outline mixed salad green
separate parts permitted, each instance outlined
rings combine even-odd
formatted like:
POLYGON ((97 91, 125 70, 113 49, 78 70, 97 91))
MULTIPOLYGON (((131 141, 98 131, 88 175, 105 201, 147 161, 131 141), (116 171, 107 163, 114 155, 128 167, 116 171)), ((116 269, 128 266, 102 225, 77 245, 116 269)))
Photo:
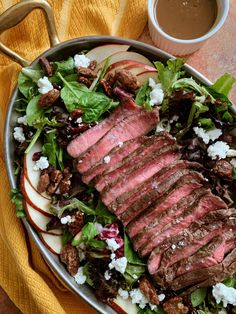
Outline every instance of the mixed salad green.
MULTIPOLYGON (((48 224, 47 232, 61 227, 63 246, 69 244, 78 249, 80 256, 80 263, 85 282, 94 288, 98 297, 106 302, 116 296, 118 292, 123 293, 133 291, 137 293, 139 279, 144 275, 152 282, 147 272, 145 260, 140 259, 134 251, 131 243, 122 225, 117 219, 102 203, 97 192, 92 188, 84 185, 73 168, 72 159, 67 153, 65 148, 69 141, 87 129, 100 122, 116 107, 120 105, 120 100, 117 96, 111 97, 107 96, 99 82, 103 79, 110 64, 108 59, 98 71, 96 78, 89 78, 91 86, 79 82, 73 57, 67 59, 50 63, 53 69, 53 75, 46 78, 53 88, 58 90, 60 96, 55 104, 43 107, 38 104, 42 95, 39 91, 39 80, 46 76, 45 72, 39 64, 32 67, 23 68, 19 75, 18 86, 21 96, 17 99, 16 110, 20 115, 25 117, 25 123, 17 123, 24 135, 24 139, 15 136, 16 152, 15 165, 19 183, 21 173, 26 171, 23 160, 38 141, 43 146, 39 155, 47 158, 49 167, 64 174, 65 169, 69 169, 71 182, 70 189, 62 195, 57 190, 51 195, 49 212, 54 216, 48 224), (82 213, 80 217, 82 224, 81 230, 75 234, 68 227, 68 223, 72 225, 77 211, 82 213), (117 245, 116 250, 109 241, 111 232, 114 236, 117 245), (80 120, 75 114, 79 110, 83 113, 80 120), (123 264, 119 265, 114 263, 123 258, 123 264), (73 185, 74 180, 79 187, 79 191, 73 185), (111 261, 111 254, 115 255, 111 261), (65 218, 63 224, 61 218, 65 218)), ((160 61, 154 62, 154 66, 157 70, 156 81, 163 93, 163 98, 160 104, 160 120, 156 130, 168 130, 184 148, 183 152, 187 159, 202 162, 207 169, 211 168, 211 162, 207 150, 207 146, 198 139, 198 143, 194 143, 194 151, 189 148, 189 140, 193 145, 193 140, 197 138, 192 128, 201 128, 202 133, 206 135, 208 131, 217 128, 221 128, 223 136, 229 134, 236 127, 236 121, 228 95, 236 79, 227 73, 218 79, 211 87, 201 84, 187 74, 183 68, 184 60, 180 59, 173 59, 164 64, 160 61)), ((187 302, 191 313, 203 314, 225 312, 222 303, 218 304, 212 295, 212 288, 200 288, 190 295, 187 302)), ((209 177, 215 191, 220 186, 230 204, 234 203, 232 191, 236 177, 236 163, 232 162, 232 176, 225 178, 216 173, 209 177)), ((148 79, 133 95, 137 105, 144 106, 149 110, 153 110, 153 89, 148 79)), ((28 212, 24 210, 24 197, 20 189, 12 189, 10 196, 16 207, 17 215, 21 219, 28 212)), ((138 313, 164 313, 161 305, 153 304, 148 300, 139 299, 135 304, 139 304, 138 313)), ((229 142, 225 140, 231 151, 231 157, 226 158, 229 162, 234 160, 235 137, 231 135, 229 142)), ((224 282, 225 286, 236 288, 236 277, 234 276, 224 282)), ((160 296, 164 294, 166 298, 171 297, 173 292, 164 290, 158 287, 160 296)), ((34 156, 36 162, 38 156, 34 156)))

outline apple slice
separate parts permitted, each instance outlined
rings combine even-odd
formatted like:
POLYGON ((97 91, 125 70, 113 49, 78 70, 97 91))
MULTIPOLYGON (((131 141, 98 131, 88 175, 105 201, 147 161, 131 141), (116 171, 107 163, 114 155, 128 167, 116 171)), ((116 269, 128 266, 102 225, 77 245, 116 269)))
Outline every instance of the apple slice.
POLYGON ((135 66, 131 65, 128 66, 123 69, 130 71, 133 75, 137 75, 147 71, 152 72, 157 72, 155 68, 153 67, 148 66, 148 65, 143 64, 139 63, 141 64, 136 64, 135 66))
MULTIPOLYGON (((35 165, 35 163, 32 159, 34 154, 42 151, 42 146, 40 142, 38 141, 37 141, 28 153, 24 155, 24 170, 25 176, 33 188, 37 191, 37 187, 40 177, 40 171, 36 171, 33 169, 35 165)), ((45 193, 40 194, 46 198, 50 199, 50 196, 49 196, 45 193)))
POLYGON ((42 241, 47 248, 53 253, 59 255, 62 249, 62 236, 60 235, 55 235, 44 233, 40 233, 40 238, 41 236, 42 241))
POLYGON ((26 202, 25 202, 24 206, 27 217, 30 222, 37 230, 37 231, 55 235, 60 235, 62 234, 62 230, 60 229, 58 229, 47 231, 46 225, 50 222, 51 218, 43 214, 35 209, 30 205, 26 202))
POLYGON ((154 79, 156 83, 157 81, 157 71, 145 71, 137 75, 137 78, 140 84, 140 85, 144 85, 149 79, 150 78, 154 79))
MULTIPOLYGON (((127 63, 127 60, 132 61, 140 62, 150 66, 153 66, 151 62, 145 57, 142 55, 138 53, 129 51, 124 51, 126 52, 118 52, 114 54, 109 57, 109 61, 110 65, 117 62, 122 61, 127 63)), ((106 59, 105 59, 100 63, 98 64, 95 70, 97 71, 105 65, 106 59)))
POLYGON ((114 301, 112 303, 112 308, 119 314, 137 314, 138 310, 137 311, 137 306, 131 302, 131 299, 129 298, 126 300, 125 300, 118 295, 114 301))
POLYGON ((49 210, 50 206, 51 200, 48 199, 44 197, 40 194, 31 186, 29 182, 26 178, 24 174, 24 172, 22 172, 21 179, 21 190, 26 201, 29 205, 30 205, 35 209, 47 216, 52 216, 52 215, 49 210))
POLYGON ((99 63, 102 62, 102 61, 111 55, 112 55, 115 53, 126 51, 128 50, 130 46, 129 45, 113 44, 105 44, 107 45, 102 45, 94 48, 89 51, 85 56, 91 60, 96 60, 98 64, 99 63))
POLYGON ((114 63, 109 66, 106 72, 105 78, 108 74, 112 74, 116 71, 120 69, 122 69, 130 65, 130 66, 133 65, 135 66, 137 63, 136 61, 130 60, 121 60, 123 61, 119 61, 114 63))

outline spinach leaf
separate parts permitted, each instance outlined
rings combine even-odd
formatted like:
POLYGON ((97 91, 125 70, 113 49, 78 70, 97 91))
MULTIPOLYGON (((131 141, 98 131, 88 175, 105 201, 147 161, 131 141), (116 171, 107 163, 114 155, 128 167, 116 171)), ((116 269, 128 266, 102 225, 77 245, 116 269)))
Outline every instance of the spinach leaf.
POLYGON ((55 74, 58 75, 56 74, 60 73, 65 76, 68 75, 73 74, 74 72, 74 66, 75 68, 74 59, 71 57, 70 56, 67 60, 61 61, 57 61, 53 63, 54 67, 55 74))
POLYGON ((119 102, 115 102, 111 99, 106 96, 102 93, 95 92, 91 91, 83 85, 73 81, 69 82, 64 79, 60 73, 57 73, 63 82, 64 86, 61 91, 61 97, 63 100, 68 111, 71 112, 78 108, 84 111, 83 120, 88 123, 98 121, 102 114, 115 107, 119 104, 119 102))
POLYGON ((223 281, 223 282, 226 286, 236 288, 236 274, 232 275, 234 276, 228 278, 223 281))
POLYGON ((236 82, 236 78, 229 74, 230 73, 226 73, 220 77, 211 87, 212 89, 221 94, 222 94, 227 97, 235 82, 236 82))
POLYGON ((106 206, 99 200, 95 210, 97 218, 99 219, 97 219, 102 225, 110 224, 117 220, 117 217, 109 212, 106 206))
POLYGON ((94 224, 95 223, 89 222, 82 228, 82 234, 80 239, 78 240, 73 240, 72 243, 73 246, 77 246, 83 243, 86 245, 88 245, 95 248, 103 248, 107 246, 105 242, 100 240, 96 240, 94 239, 99 233, 94 224))
POLYGON ((28 67, 24 67, 26 68, 22 68, 21 73, 22 73, 29 78, 34 82, 37 83, 40 78, 42 78, 44 73, 43 72, 40 67, 33 67, 35 68, 28 67))
POLYGON ((70 203, 62 207, 61 208, 58 204, 54 205, 51 205, 49 211, 54 215, 59 217, 60 218, 65 210, 71 211, 75 209, 81 210, 83 212, 88 215, 92 215, 95 216, 95 210, 89 207, 85 204, 79 200, 75 198, 71 198, 73 199, 70 199, 70 203))
POLYGON ((191 297, 190 295, 192 305, 194 306, 192 307, 196 307, 204 302, 205 299, 207 294, 207 288, 200 288, 191 293, 191 297))
POLYGON ((88 261, 83 267, 83 273, 86 277, 86 281, 91 287, 95 288, 95 285, 93 281, 94 274, 93 273, 93 269, 91 269, 92 267, 88 261))
POLYGON ((107 247, 107 243, 105 241, 101 240, 91 239, 93 240, 90 240, 88 244, 89 244, 90 247, 94 248, 98 248, 102 249, 107 247))
POLYGON ((10 194, 10 196, 11 202, 15 205, 16 209, 16 213, 18 218, 26 217, 25 216, 24 206, 23 203, 24 199, 22 194, 19 189, 14 188, 16 189, 11 189, 10 194))
POLYGON ((142 310, 139 306, 138 309, 137 314, 156 314, 154 313, 159 314, 163 314, 165 313, 162 307, 163 306, 158 306, 158 304, 154 310, 150 310, 152 309, 148 306, 147 306, 143 309, 142 310))
POLYGON ((58 145, 57 140, 57 134, 56 129, 54 129, 45 134, 45 138, 44 143, 42 149, 43 154, 48 157, 49 163, 56 169, 58 169, 58 165, 61 170, 65 169, 64 168, 63 161, 63 153, 62 148, 58 145))
POLYGON ((20 73, 18 77, 18 87, 20 91, 24 96, 26 98, 29 100, 33 97, 38 94, 38 88, 36 83, 31 80, 31 78, 30 78, 21 72, 20 73))
POLYGON ((139 258, 137 254, 133 249, 132 245, 127 235, 125 233, 124 235, 124 254, 127 259, 128 262, 132 264, 138 265, 145 266, 145 263, 139 258))
POLYGON ((29 126, 33 126, 33 123, 37 120, 43 117, 44 113, 44 109, 43 108, 39 106, 39 100, 41 96, 39 95, 34 97, 33 97, 28 104, 27 108, 26 109, 27 122, 29 126))
POLYGON ((150 98, 151 86, 150 88, 148 82, 147 82, 142 86, 140 87, 136 95, 135 102, 137 105, 141 106, 147 104, 145 103, 149 103, 150 98))

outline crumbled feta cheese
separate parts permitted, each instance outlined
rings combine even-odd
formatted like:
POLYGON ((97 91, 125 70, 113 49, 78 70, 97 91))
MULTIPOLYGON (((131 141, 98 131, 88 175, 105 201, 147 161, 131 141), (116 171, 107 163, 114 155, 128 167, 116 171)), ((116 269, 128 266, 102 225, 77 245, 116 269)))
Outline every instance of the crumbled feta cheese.
POLYGON ((85 283, 86 281, 86 277, 83 272, 83 267, 79 267, 77 274, 74 276, 74 278, 77 284, 81 285, 85 283))
POLYGON ((68 216, 63 217, 60 219, 61 223, 65 225, 66 224, 70 222, 71 222, 72 219, 70 215, 66 215, 68 216))
POLYGON ((145 307, 149 302, 148 300, 143 294, 139 288, 137 288, 132 290, 131 289, 130 294, 131 300, 133 304, 138 304, 141 309, 145 308, 145 307))
POLYGON ((152 90, 150 94, 150 105, 152 106, 156 105, 160 105, 162 102, 164 98, 164 93, 162 87, 163 86, 159 83, 156 84, 154 80, 151 78, 149 78, 149 85, 152 89, 152 90))
POLYGON ((27 125, 27 116, 25 115, 21 117, 20 116, 17 120, 17 123, 20 124, 27 125))
POLYGON ((235 158, 231 160, 230 163, 233 167, 236 167, 236 159, 235 158))
POLYGON ((103 160, 105 161, 103 162, 107 164, 110 163, 111 157, 109 156, 105 156, 103 160))
POLYGON ((111 277, 111 275, 108 270, 106 272, 105 270, 104 276, 105 280, 109 280, 111 277))
POLYGON ((123 274, 124 274, 127 264, 127 260, 126 257, 120 257, 122 258, 114 259, 116 258, 112 259, 112 260, 109 264, 109 268, 112 269, 114 268, 119 272, 123 274))
POLYGON ((156 305, 149 303, 149 305, 152 311, 156 309, 156 305))
POLYGON ((219 283, 214 286, 213 285, 212 295, 213 295, 215 299, 217 304, 218 304, 221 302, 222 302, 224 307, 227 307, 228 304, 230 304, 234 306, 236 306, 236 289, 232 288, 233 287, 228 287, 222 283, 219 283))
POLYGON ((165 294, 161 294, 157 296, 159 297, 158 298, 161 303, 165 298, 165 294))
POLYGON ((121 288, 118 289, 118 294, 125 300, 127 300, 129 297, 129 292, 125 290, 124 290, 121 288))
POLYGON ((79 124, 81 124, 83 122, 81 117, 77 118, 77 120, 75 122, 79 124))
POLYGON ((25 136, 23 132, 23 128, 21 127, 15 127, 14 129, 13 136, 15 140, 21 143, 23 143, 25 140, 25 136))
POLYGON ((176 245, 174 244, 173 243, 171 247, 174 251, 176 249, 176 245))
POLYGON ((115 238, 110 238, 112 239, 107 239, 106 242, 108 246, 106 247, 113 252, 117 250, 120 246, 115 240, 115 238))
POLYGON ((121 148, 124 144, 121 140, 118 144, 119 147, 121 148))
POLYGON ((51 82, 49 81, 48 77, 44 76, 44 77, 39 79, 37 83, 38 87, 39 87, 38 89, 39 93, 44 94, 48 93, 49 91, 53 90, 53 86, 51 82))
POLYGON ((49 167, 49 163, 47 157, 41 156, 39 160, 36 161, 34 166, 33 169, 33 170, 37 171, 39 170, 43 170, 49 167))
POLYGON ((94 225, 95 228, 97 229, 98 233, 101 233, 103 229, 103 228, 102 224, 95 222, 94 225))
POLYGON ((84 55, 83 54, 79 55, 77 53, 74 57, 75 68, 76 67, 86 67, 86 69, 89 65, 91 61, 91 60, 84 55))
POLYGON ((116 256, 113 252, 110 256, 110 257, 112 260, 115 259, 116 256))
POLYGON ((208 131, 205 131, 203 128, 195 127, 193 129, 196 135, 203 140, 204 143, 207 144, 211 141, 210 140, 214 141, 219 138, 222 134, 222 130, 220 129, 215 128, 208 131))
POLYGON ((209 157, 214 160, 218 158, 216 157, 219 157, 219 159, 223 159, 227 157, 227 153, 229 150, 230 149, 228 144, 222 141, 218 141, 208 147, 207 152, 209 157))

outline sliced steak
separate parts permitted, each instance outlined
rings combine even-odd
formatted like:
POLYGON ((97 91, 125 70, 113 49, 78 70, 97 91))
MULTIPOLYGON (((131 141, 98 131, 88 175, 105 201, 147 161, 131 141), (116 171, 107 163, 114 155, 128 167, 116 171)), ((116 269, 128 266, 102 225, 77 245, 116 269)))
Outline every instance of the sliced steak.
POLYGON ((82 177, 83 182, 86 184, 90 184, 92 180, 96 177, 100 177, 102 174, 115 169, 118 167, 124 158, 128 156, 143 144, 147 141, 148 137, 144 136, 141 136, 134 139, 132 139, 123 143, 121 143, 122 146, 115 147, 109 154, 110 158, 110 162, 109 163, 105 163, 102 161, 101 163, 87 171, 82 177))
POLYGON ((160 149, 152 155, 148 156, 142 160, 139 164, 135 165, 126 175, 122 177, 117 181, 113 185, 106 187, 102 194, 102 200, 107 206, 116 200, 119 196, 128 191, 130 191, 143 183, 164 167, 168 165, 175 160, 180 158, 179 146, 175 145, 170 146, 165 146, 160 149))
POLYGON ((186 168, 195 169, 201 168, 202 166, 195 162, 191 162, 184 160, 179 160, 177 159, 167 166, 163 168, 159 171, 153 176, 138 187, 136 187, 130 191, 126 192, 119 197, 110 205, 110 209, 118 215, 122 214, 129 207, 140 199, 145 193, 148 193, 158 188, 161 183, 170 178, 170 182, 172 180, 172 176, 178 171, 180 171, 186 168))
POLYGON ((171 193, 167 193, 168 196, 164 199, 162 197, 155 207, 160 206, 164 207, 165 203, 170 204, 173 199, 174 204, 166 209, 161 213, 157 213, 156 217, 151 216, 148 223, 145 218, 146 225, 140 229, 136 228, 136 235, 133 239, 134 243, 138 243, 138 247, 141 247, 155 232, 155 236, 157 235, 169 226, 170 228, 172 221, 177 219, 183 215, 185 211, 189 209, 195 203, 196 199, 210 192, 204 188, 196 189, 196 184, 192 184, 192 189, 187 179, 185 185, 182 183, 184 179, 181 179, 177 186, 171 193), (186 195, 182 194, 185 192, 189 194, 186 195))
POLYGON ((219 209, 227 208, 227 206, 219 197, 212 195, 205 195, 201 197, 197 205, 194 207, 186 211, 182 217, 177 219, 173 221, 171 226, 166 228, 163 232, 156 237, 152 238, 147 245, 142 247, 140 251, 141 256, 145 256, 149 254, 152 250, 162 243, 163 241, 167 239, 175 236, 190 226, 191 223, 199 219, 204 216, 209 212, 219 209))
MULTIPOLYGON (((217 211, 210 212, 202 218, 195 222, 187 229, 175 237, 170 239, 165 240, 162 244, 153 251, 150 256, 148 262, 148 269, 150 274, 155 274, 161 267, 163 271, 162 274, 165 273, 167 268, 181 260, 188 257, 196 252, 210 241, 216 236, 222 233, 224 227, 230 229, 234 225, 234 221, 227 219, 231 214, 231 210, 215 210, 217 211), (226 223, 228 225, 225 227, 226 223)), ((208 192, 210 193, 210 189, 208 192)))
POLYGON ((230 252, 224 259, 220 264, 211 267, 198 269, 194 271, 185 274, 175 279, 171 284, 171 288, 175 291, 188 287, 193 286, 186 292, 190 292, 200 287, 207 287, 215 284, 222 281, 229 276, 230 276, 236 272, 236 248, 230 252))
POLYGON ((157 152, 163 147, 169 145, 174 145, 176 141, 173 137, 167 136, 165 134, 161 135, 160 134, 156 134, 151 137, 149 137, 147 141, 140 147, 131 154, 124 159, 114 170, 102 175, 100 179, 95 185, 96 189, 100 192, 108 185, 113 185, 125 175, 131 172, 136 168, 140 166, 144 160, 148 157, 155 154, 157 152))
MULTIPOLYGON (((153 191, 156 193, 151 192, 147 193, 131 207, 123 213, 120 218, 125 225, 129 221, 131 221, 127 227, 127 231, 130 237, 133 238, 137 235, 142 232, 145 227, 150 224, 158 217, 167 209, 175 204, 183 198, 187 196, 192 193, 195 189, 200 187, 204 179, 198 172, 193 171, 189 169, 185 169, 176 172, 172 177, 161 184, 153 191), (150 202, 152 204, 149 206, 150 202)), ((134 243, 135 247, 139 247, 139 243, 134 243)))
POLYGON ((82 154, 96 143, 110 130, 118 123, 129 116, 140 113, 142 107, 136 106, 133 101, 130 100, 120 105, 113 111, 109 117, 105 119, 100 123, 80 135, 71 141, 67 147, 67 151, 69 155, 75 158, 82 154))
POLYGON ((138 167, 142 166, 146 159, 150 160, 150 156, 154 156, 161 151, 160 149, 168 145, 174 145, 176 141, 172 138, 167 138, 164 136, 156 135, 151 136, 153 137, 149 137, 149 140, 130 155, 123 160, 121 165, 114 170, 106 174, 103 174, 98 182, 95 186, 100 193, 106 186, 110 187, 115 185, 118 180, 120 181, 122 177, 130 173, 138 167))
POLYGON ((111 129, 95 144, 91 148, 86 151, 84 155, 79 158, 77 169, 83 174, 102 160, 114 147, 119 146, 119 143, 132 139, 145 134, 152 130, 157 123, 159 119, 159 110, 155 109, 150 112, 144 110, 138 113, 139 114, 132 115, 123 120, 118 123, 111 129))

